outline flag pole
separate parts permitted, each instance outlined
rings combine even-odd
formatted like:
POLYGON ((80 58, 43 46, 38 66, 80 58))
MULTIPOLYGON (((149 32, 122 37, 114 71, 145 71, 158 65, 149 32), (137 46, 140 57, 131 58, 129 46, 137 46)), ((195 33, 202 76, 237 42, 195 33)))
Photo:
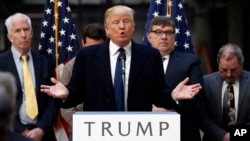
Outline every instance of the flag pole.
POLYGON ((171 18, 172 16, 172 0, 167 0, 166 6, 166 10, 167 10, 166 16, 171 18))
POLYGON ((54 0, 54 14, 55 26, 54 24, 55 28, 55 61, 56 65, 55 63, 56 71, 55 69, 56 73, 56 79, 60 79, 58 77, 59 72, 58 63, 59 56, 58 55, 58 21, 59 17, 58 8, 58 0, 54 0))

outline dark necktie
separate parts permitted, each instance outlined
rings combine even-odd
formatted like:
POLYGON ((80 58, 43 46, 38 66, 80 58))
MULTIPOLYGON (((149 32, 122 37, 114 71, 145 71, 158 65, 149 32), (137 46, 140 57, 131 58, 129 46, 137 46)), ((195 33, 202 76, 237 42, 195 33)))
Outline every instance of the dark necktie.
POLYGON ((224 94, 223 103, 223 125, 226 130, 228 130, 230 125, 234 124, 235 120, 235 110, 234 99, 234 95, 233 84, 229 83, 227 87, 224 94))
POLYGON ((162 57, 162 58, 163 63, 166 59, 165 57, 162 57))
MULTIPOLYGON (((125 51, 123 48, 119 48, 121 49, 118 49, 119 54, 117 59, 115 72, 114 81, 114 85, 115 99, 116 103, 117 111, 122 111, 126 110, 124 108, 124 89, 123 78, 123 74, 125 77, 125 73, 124 70, 122 70, 122 59, 124 59, 126 58, 125 51)), ((124 61, 126 60, 123 60, 124 61)))

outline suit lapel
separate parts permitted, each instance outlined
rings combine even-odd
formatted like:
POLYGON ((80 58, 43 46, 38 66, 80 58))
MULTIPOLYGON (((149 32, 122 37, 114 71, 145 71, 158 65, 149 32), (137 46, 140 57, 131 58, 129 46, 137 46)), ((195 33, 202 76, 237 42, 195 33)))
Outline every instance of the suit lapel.
POLYGON ((218 115, 218 120, 219 118, 221 123, 223 119, 222 118, 222 111, 223 113, 222 108, 222 82, 223 84, 222 78, 221 78, 219 73, 216 73, 215 80, 213 81, 213 85, 211 86, 214 86, 215 92, 214 97, 215 95, 215 100, 218 100, 214 102, 212 100, 210 104, 214 105, 216 107, 213 109, 217 109, 219 110, 218 115))
POLYGON ((165 75, 165 80, 167 85, 171 79, 172 76, 176 76, 172 74, 176 71, 174 71, 178 65, 179 64, 180 56, 179 54, 174 51, 170 56, 167 68, 165 75))
POLYGON ((41 74, 41 69, 42 71, 41 67, 41 63, 42 59, 39 59, 39 56, 31 50, 31 52, 33 60, 34 71, 35 79, 35 87, 36 93, 37 95, 40 87, 39 84, 40 80, 38 79, 40 79, 39 74, 41 74))
POLYGON ((13 74, 16 79, 16 81, 18 89, 22 90, 20 89, 22 89, 21 84, 21 83, 18 73, 16 66, 14 61, 13 56, 10 49, 6 52, 7 54, 5 59, 7 60, 2 60, 2 61, 6 62, 6 68, 8 68, 8 72, 9 71, 13 74))
POLYGON ((104 84, 106 89, 108 93, 108 94, 113 95, 114 91, 113 90, 113 86, 111 74, 110 63, 109 46, 109 41, 108 41, 103 44, 103 45, 99 47, 95 55, 96 55, 95 58, 94 62, 97 68, 98 72, 100 76, 99 78, 102 79, 99 81, 103 82, 103 86, 104 84))
MULTIPOLYGON (((243 70, 242 75, 239 80, 239 96, 238 105, 238 109, 241 109, 243 108, 242 106, 243 100, 244 102, 245 97, 248 93, 247 92, 247 88, 250 84, 248 83, 250 82, 248 76, 244 74, 246 73, 244 72, 243 70)), ((238 116, 242 113, 240 112, 242 111, 238 110, 237 116, 240 117, 238 116)))
POLYGON ((129 75, 128 92, 135 81, 137 77, 139 74, 141 67, 145 60, 145 57, 142 51, 139 46, 138 46, 133 42, 132 41, 131 54, 132 52, 131 57, 130 71, 129 75))

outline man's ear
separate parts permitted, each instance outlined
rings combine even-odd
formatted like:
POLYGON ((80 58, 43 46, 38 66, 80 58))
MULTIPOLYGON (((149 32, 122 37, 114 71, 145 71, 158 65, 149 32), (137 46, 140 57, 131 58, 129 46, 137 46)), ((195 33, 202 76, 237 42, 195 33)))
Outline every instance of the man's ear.
POLYGON ((9 32, 7 35, 7 37, 11 43, 13 41, 11 36, 9 32))

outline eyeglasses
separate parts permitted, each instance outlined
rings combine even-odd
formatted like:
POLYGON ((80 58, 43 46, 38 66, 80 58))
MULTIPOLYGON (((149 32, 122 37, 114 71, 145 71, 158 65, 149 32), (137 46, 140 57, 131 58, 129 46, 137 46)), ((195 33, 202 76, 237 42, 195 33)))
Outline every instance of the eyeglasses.
POLYGON ((166 35, 170 35, 174 34, 174 31, 169 30, 165 31, 157 30, 152 31, 154 30, 150 31, 154 33, 159 36, 160 36, 164 34, 166 35))

